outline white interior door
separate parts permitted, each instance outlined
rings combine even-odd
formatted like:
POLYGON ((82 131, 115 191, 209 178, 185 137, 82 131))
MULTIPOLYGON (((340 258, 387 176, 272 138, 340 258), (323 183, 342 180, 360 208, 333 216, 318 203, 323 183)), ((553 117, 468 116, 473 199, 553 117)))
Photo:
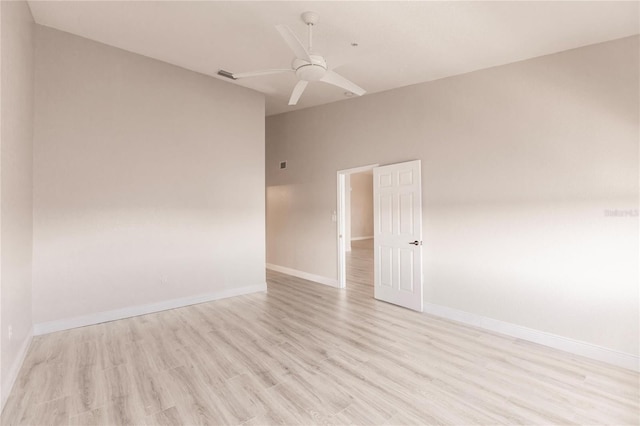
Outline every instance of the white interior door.
POLYGON ((422 225, 421 192, 421 160, 407 162, 374 168, 374 250, 375 262, 374 285, 374 298, 422 312, 423 308, 422 263, 422 225))

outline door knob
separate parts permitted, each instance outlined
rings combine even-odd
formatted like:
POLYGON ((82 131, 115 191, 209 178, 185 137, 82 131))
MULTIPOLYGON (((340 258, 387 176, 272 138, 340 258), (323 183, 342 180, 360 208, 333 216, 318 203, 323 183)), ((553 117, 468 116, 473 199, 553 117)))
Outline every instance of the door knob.
POLYGON ((409 242, 409 244, 416 245, 416 246, 420 245, 419 241, 415 240, 417 241, 409 242))

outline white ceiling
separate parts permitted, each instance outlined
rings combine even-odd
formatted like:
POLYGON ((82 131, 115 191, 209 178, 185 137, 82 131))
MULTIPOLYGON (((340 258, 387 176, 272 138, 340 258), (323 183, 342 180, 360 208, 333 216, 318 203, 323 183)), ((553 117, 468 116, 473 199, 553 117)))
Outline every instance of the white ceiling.
MULTIPOLYGON (((320 21, 314 28, 314 50, 324 55, 330 67, 372 93, 432 80, 627 36, 639 33, 639 2, 432 2, 316 1, 280 2, 209 1, 203 2, 169 1, 162 2, 104 1, 59 2, 55 1, 29 1, 36 23, 65 31, 218 78, 218 69, 240 72, 271 68, 289 68, 293 56, 274 28, 275 24, 286 24, 296 32, 301 40, 306 40, 306 28, 299 17, 302 12, 312 10, 320 13, 320 21)), ((318 82, 310 84, 297 106, 289 107, 287 102, 296 79, 293 73, 244 79, 232 83, 260 91, 266 95, 267 115, 328 103, 345 99, 344 90, 318 82)))

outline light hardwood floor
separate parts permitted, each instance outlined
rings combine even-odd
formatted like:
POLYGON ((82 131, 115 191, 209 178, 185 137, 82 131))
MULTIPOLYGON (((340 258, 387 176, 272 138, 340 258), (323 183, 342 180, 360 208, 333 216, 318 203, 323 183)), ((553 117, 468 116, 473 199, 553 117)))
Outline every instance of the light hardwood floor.
POLYGON ((268 272, 269 293, 254 294, 36 337, 2 416, 2 424, 112 424, 391 424, 639 424, 639 377, 637 373, 375 301, 371 283, 371 249, 364 243, 356 244, 348 259, 348 290, 342 291, 273 272, 268 272))

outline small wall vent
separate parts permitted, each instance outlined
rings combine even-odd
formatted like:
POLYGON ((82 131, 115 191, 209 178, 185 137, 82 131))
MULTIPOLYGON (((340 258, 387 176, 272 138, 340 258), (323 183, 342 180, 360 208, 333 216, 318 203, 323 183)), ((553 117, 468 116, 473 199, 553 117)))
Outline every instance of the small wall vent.
POLYGON ((281 161, 280 163, 280 167, 278 168, 282 169, 286 169, 287 167, 287 162, 285 161, 281 161))

